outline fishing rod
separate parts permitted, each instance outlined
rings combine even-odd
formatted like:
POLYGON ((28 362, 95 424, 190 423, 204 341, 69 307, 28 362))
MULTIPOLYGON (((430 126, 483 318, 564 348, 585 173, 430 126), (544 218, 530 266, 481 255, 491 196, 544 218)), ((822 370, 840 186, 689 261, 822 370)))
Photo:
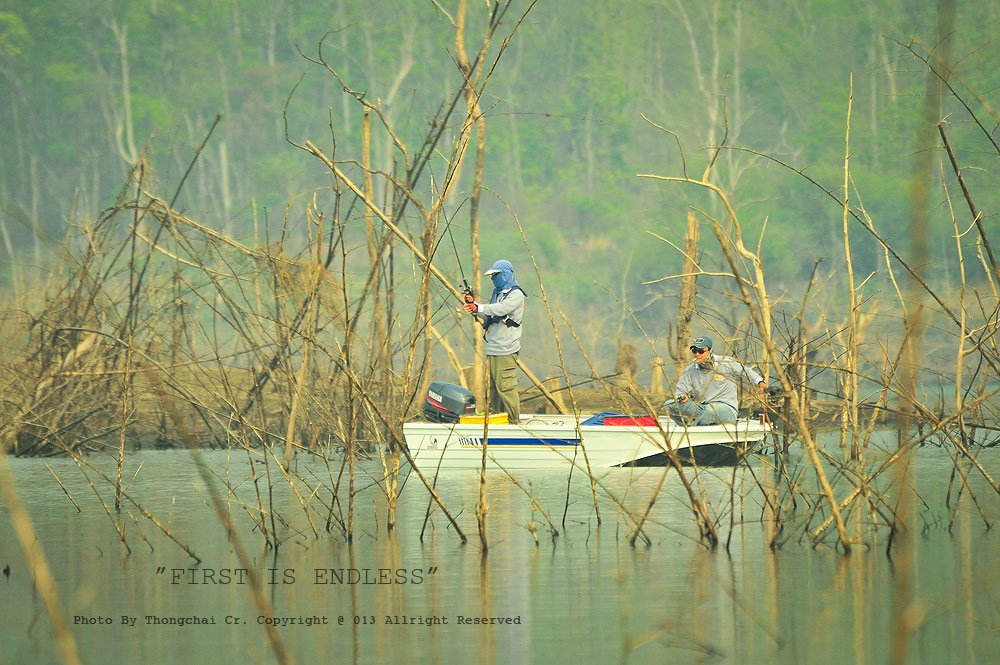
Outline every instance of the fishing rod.
MULTIPOLYGON (((621 372, 616 372, 616 373, 600 376, 596 376, 588 379, 582 380, 576 383, 550 390, 549 393, 552 394, 598 381, 602 381, 620 376, 624 373, 621 372)), ((533 395, 522 400, 521 399, 522 404, 542 397, 548 398, 548 396, 544 394, 539 394, 537 395, 533 395)))
POLYGON ((454 237, 451 231, 451 225, 453 220, 464 205, 464 199, 450 219, 445 212, 446 224, 445 231, 451 242, 458 266, 463 287, 463 292, 466 302, 471 302, 474 298, 474 294, 466 278, 460 257, 454 237))

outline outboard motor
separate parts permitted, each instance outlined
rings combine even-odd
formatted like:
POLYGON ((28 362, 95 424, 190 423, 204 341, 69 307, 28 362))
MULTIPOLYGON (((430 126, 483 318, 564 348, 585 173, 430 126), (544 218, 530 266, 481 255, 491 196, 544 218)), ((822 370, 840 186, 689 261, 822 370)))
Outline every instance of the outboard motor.
POLYGON ((462 415, 474 415, 476 408, 476 399, 473 393, 461 386, 447 383, 442 381, 435 381, 430 384, 422 410, 424 417, 430 422, 458 423, 462 415))
POLYGON ((758 404, 756 408, 751 409, 746 413, 746 417, 758 419, 762 422, 767 422, 772 420, 783 411, 784 403, 784 393, 782 389, 777 387, 770 387, 766 390, 763 408, 758 404))

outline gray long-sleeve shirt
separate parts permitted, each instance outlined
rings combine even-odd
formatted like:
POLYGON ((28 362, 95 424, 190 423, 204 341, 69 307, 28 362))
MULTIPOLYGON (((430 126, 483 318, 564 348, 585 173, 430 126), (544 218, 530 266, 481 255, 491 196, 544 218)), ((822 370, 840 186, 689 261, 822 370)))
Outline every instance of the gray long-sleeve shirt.
POLYGON ((765 380, 755 370, 730 357, 711 354, 711 359, 714 365, 713 369, 702 369, 698 363, 691 363, 682 373, 677 384, 677 398, 686 393, 691 399, 699 403, 720 402, 731 406, 734 410, 738 410, 738 401, 736 380, 745 375, 756 385, 765 380))
POLYGON ((487 330, 484 337, 485 341, 484 351, 487 356, 494 356, 511 355, 520 351, 521 325, 509 326, 499 319, 506 317, 519 325, 523 320, 525 304, 525 294, 518 288, 511 288, 501 293, 496 303, 487 304, 479 303, 477 313, 485 322, 489 321, 488 317, 498 317, 487 330))

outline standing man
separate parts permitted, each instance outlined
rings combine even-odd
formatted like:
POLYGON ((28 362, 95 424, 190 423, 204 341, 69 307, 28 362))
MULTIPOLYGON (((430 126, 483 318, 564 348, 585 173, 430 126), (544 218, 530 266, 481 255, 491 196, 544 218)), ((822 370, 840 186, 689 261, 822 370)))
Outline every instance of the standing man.
POLYGON ((768 388, 764 378, 751 368, 728 356, 717 356, 712 352, 713 342, 711 338, 702 336, 693 340, 690 347, 694 360, 682 373, 677 384, 676 401, 668 406, 669 415, 679 417, 693 425, 707 425, 736 422, 738 415, 737 380, 744 375, 763 392, 768 388))
POLYGON ((512 264, 506 260, 499 260, 483 274, 491 277, 494 287, 493 293, 489 304, 479 304, 470 293, 465 296, 465 310, 481 318, 484 329, 485 351, 488 359, 490 387, 489 392, 489 402, 490 412, 506 411, 510 423, 518 423, 520 415, 519 394, 517 384, 517 356, 520 350, 521 324, 523 320, 526 295, 515 278, 512 264))

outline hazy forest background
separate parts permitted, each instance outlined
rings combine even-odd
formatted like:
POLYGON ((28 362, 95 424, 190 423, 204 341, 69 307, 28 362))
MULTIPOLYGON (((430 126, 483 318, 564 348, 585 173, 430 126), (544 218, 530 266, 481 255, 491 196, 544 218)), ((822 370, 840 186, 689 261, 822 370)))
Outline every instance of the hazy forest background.
MULTIPOLYGON (((843 198, 847 149, 851 203, 947 303, 962 285, 989 292, 991 280, 975 230, 960 237, 971 266, 963 266, 956 254, 956 224, 963 232, 973 224, 938 134, 941 120, 987 230, 996 228, 996 92, 1000 87, 999 4, 990 0, 915 3, 898 0, 717 2, 544 0, 511 4, 480 65, 485 142, 476 262, 469 244, 474 170, 469 156, 444 200, 433 260, 456 286, 500 256, 512 260, 532 300, 522 360, 540 377, 559 375, 542 290, 548 299, 556 329, 571 321, 575 339, 561 351, 574 371, 612 373, 621 342, 635 345, 641 382, 649 386, 651 360, 674 354, 672 343, 656 346, 675 332, 688 214, 726 221, 719 199, 703 189, 646 175, 698 178, 721 143, 711 180, 728 193, 746 242, 760 257, 776 319, 815 337, 840 335, 853 302, 872 343, 902 323, 886 248, 861 223, 850 219, 852 271, 846 270, 843 198), (962 97, 949 94, 930 70, 938 57, 952 64, 962 97)), ((319 245, 313 232, 340 233, 344 300, 352 309, 370 284, 371 211, 348 196, 333 196, 331 170, 303 147, 307 141, 343 161, 342 168, 362 183, 362 154, 379 174, 402 173, 405 163, 394 137, 417 153, 434 117, 462 88, 453 4, 432 0, 104 1, 0 0, 0 264, 7 344, 34 360, 54 338, 38 311, 53 312, 54 284, 85 284, 66 277, 109 230, 94 222, 141 189, 165 201, 209 237, 247 251, 278 246, 291 265, 303 265, 319 245), (363 144, 365 105, 377 109, 370 147, 363 144)), ((723 351, 759 352, 726 258, 706 225, 698 252, 698 332, 712 333, 723 351)), ((169 263, 181 249, 151 252, 148 235, 108 251, 103 273, 132 252, 131 284, 151 288, 146 313, 198 302, 192 283, 181 293, 167 270, 159 282, 136 270, 135 252, 169 263)), ((471 364, 473 331, 456 312, 456 296, 432 282, 430 302, 437 340, 463 364, 471 364)), ((383 288, 396 312, 419 309, 417 261, 398 243, 382 256, 383 288)), ((443 189, 449 154, 463 127, 462 114, 452 117, 413 190, 429 196, 443 189)), ((137 298, 108 299, 96 320, 122 338, 137 298)), ((495 3, 469 3, 464 29, 473 61, 495 3)), ((243 277, 255 274, 210 251, 206 240, 203 287, 224 267, 243 277)), ((395 221, 419 244, 426 224, 414 205, 395 221)), ((378 177, 371 199, 397 211, 388 177, 378 177)), ((251 285, 259 305, 284 321, 278 297, 251 285)), ((394 353, 407 355, 407 323, 398 323, 394 353)), ((132 212, 115 218, 121 239, 128 235, 132 212)), ((214 304, 198 316, 227 318, 216 294, 214 304)), ((189 329, 180 343, 188 353, 200 345, 189 329)), ((265 352, 246 366, 281 365, 265 352)), ((61 366, 80 338, 63 341, 61 366)), ((203 319, 201 340, 220 334, 203 319)), ((440 378, 453 380, 439 351, 440 378)), ((996 316, 986 305, 978 321, 996 316)))

